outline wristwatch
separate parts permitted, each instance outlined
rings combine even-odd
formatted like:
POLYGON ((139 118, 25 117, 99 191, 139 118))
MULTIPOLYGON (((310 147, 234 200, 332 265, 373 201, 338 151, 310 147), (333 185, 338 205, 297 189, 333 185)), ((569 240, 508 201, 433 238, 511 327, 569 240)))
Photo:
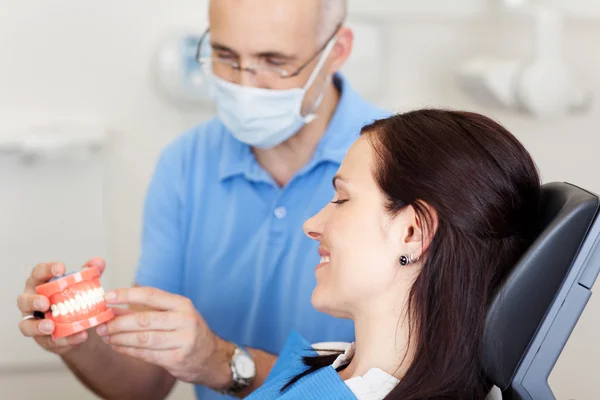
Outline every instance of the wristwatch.
POLYGON ((250 385, 255 377, 256 373, 256 368, 255 363, 251 355, 243 348, 236 345, 236 348, 230 361, 230 366, 232 371, 233 383, 231 387, 226 392, 226 394, 233 394, 237 393, 250 385))

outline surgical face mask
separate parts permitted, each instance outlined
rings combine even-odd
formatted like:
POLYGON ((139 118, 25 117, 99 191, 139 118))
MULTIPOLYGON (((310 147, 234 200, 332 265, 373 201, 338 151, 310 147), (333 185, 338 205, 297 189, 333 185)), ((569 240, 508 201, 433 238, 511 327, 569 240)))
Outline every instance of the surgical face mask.
POLYGON ((286 141, 301 129, 304 125, 313 121, 316 117, 315 111, 322 102, 329 79, 327 80, 307 115, 302 116, 302 106, 306 93, 313 83, 326 60, 335 42, 335 36, 327 45, 319 59, 318 63, 304 87, 284 90, 275 90, 242 86, 217 77, 209 68, 207 74, 211 97, 216 106, 218 116, 222 122, 238 140, 251 146, 262 148, 269 148, 274 147, 286 141))

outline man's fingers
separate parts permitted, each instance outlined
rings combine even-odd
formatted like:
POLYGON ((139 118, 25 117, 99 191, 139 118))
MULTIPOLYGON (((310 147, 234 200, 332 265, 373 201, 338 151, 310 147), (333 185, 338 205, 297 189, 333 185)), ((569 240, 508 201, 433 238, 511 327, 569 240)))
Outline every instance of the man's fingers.
POLYGON ((55 326, 53 321, 49 319, 44 319, 40 320, 34 319, 29 319, 21 321, 19 327, 23 335, 27 337, 34 337, 50 335, 54 330, 55 326))
POLYGON ((61 276, 66 273, 66 267, 61 263, 41 263, 34 267, 30 276, 26 283, 25 289, 29 291, 34 291, 36 286, 47 282, 54 277, 61 276))
POLYGON ((101 274, 103 273, 106 267, 106 264, 104 259, 99 257, 94 257, 86 262, 83 266, 84 267, 97 267, 101 274))
POLYGON ((107 304, 126 304, 138 306, 144 306, 156 309, 165 310, 171 310, 180 309, 189 305, 190 301, 184 297, 162 291, 156 288, 144 287, 133 287, 114 290, 105 294, 105 300, 107 304))
POLYGON ((142 312, 133 312, 117 317, 110 321, 97 327, 96 331, 99 336, 106 336, 126 332, 147 331, 151 330, 166 331, 174 330, 183 326, 185 321, 181 320, 176 313, 158 311, 146 311, 142 312))
POLYGON ((25 315, 33 313, 35 311, 39 311, 44 312, 48 310, 50 306, 50 303, 48 298, 44 296, 30 293, 23 293, 18 296, 17 300, 17 304, 20 311, 25 315))
POLYGON ((33 338, 37 343, 44 348, 50 350, 54 350, 75 345, 80 344, 86 341, 88 337, 88 333, 85 331, 70 336, 56 339, 54 339, 50 336, 40 336, 33 338))
POLYGON ((133 313, 137 311, 126 308, 116 307, 111 307, 115 316, 117 317, 119 316, 128 315, 133 313))
MULTIPOLYGON (((39 285, 47 282, 52 278, 61 276, 66 273, 66 268, 64 264, 59 262, 49 262, 47 263, 41 263, 35 266, 29 278, 26 283, 25 289, 28 291, 34 291, 35 287, 39 285)), ((98 268, 101 274, 103 273, 106 267, 105 261, 98 256, 87 261, 84 265, 84 267, 90 267, 94 266, 98 268)))
POLYGON ((138 331, 118 334, 104 337, 103 339, 107 344, 127 347, 142 348, 154 350, 171 350, 179 348, 184 341, 184 339, 181 334, 171 331, 138 331))
POLYGON ((88 333, 87 331, 83 331, 76 334, 70 336, 52 340, 60 347, 77 345, 86 341, 88 337, 88 333))

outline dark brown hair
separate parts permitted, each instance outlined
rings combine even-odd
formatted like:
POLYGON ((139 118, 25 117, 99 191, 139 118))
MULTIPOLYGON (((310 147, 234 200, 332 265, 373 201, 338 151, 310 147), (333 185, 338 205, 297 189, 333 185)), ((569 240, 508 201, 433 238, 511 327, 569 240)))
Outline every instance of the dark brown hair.
MULTIPOLYGON (((419 219, 429 226, 431 219, 424 202, 437 212, 438 226, 424 261, 424 265, 409 294, 408 311, 411 325, 410 340, 415 347, 414 358, 409 368, 396 387, 387 395, 386 400, 461 399, 484 400, 492 385, 483 374, 481 362, 482 334, 488 305, 499 285, 533 239, 540 194, 540 180, 537 169, 529 153, 513 135, 495 121, 476 113, 428 109, 405 113, 380 120, 362 128, 376 152, 374 176, 387 201, 387 211, 393 216, 409 205, 414 207, 419 219)), ((304 376, 322 367, 330 365, 338 354, 304 358, 308 369, 288 382, 282 391, 304 376)))

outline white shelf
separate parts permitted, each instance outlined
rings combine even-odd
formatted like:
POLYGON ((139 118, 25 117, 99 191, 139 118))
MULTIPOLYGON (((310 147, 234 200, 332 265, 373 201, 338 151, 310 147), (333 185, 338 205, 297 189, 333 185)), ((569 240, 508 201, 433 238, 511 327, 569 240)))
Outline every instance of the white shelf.
POLYGON ((389 17, 395 15, 417 15, 419 14, 432 16, 436 15, 461 16, 476 15, 487 11, 486 0, 381 0, 349 0, 349 10, 351 14, 381 17, 389 17))
POLYGON ((103 147, 107 138, 107 129, 95 123, 83 123, 79 121, 52 121, 33 125, 18 129, 12 129, 8 132, 3 128, 0 137, 0 155, 5 154, 14 155, 27 159, 54 159, 58 158, 65 159, 85 159, 103 147))
MULTIPOLYGON (((503 0, 349 0, 349 11, 351 15, 369 16, 388 20, 418 17, 429 18, 468 18, 484 16, 509 14, 509 9, 504 6, 503 0)), ((586 19, 600 19, 600 0, 546 0, 556 4, 563 9, 568 17, 586 19)), ((524 2, 530 3, 541 0, 524 0, 524 2)))

